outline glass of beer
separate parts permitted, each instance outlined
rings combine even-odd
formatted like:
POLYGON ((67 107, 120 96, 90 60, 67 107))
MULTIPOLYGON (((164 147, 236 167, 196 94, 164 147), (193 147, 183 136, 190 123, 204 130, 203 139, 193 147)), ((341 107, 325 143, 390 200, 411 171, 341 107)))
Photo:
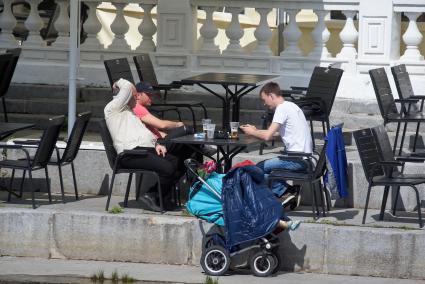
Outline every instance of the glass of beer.
POLYGON ((212 121, 211 120, 211 119, 202 119, 203 132, 204 132, 206 136, 207 134, 207 126, 209 123, 210 125, 212 121))
POLYGON ((207 125, 207 137, 208 139, 212 139, 214 138, 215 126, 217 125, 213 124, 211 124, 211 123, 207 125))
POLYGON ((230 138, 232 139, 236 139, 238 138, 238 134, 239 122, 230 122, 230 138))

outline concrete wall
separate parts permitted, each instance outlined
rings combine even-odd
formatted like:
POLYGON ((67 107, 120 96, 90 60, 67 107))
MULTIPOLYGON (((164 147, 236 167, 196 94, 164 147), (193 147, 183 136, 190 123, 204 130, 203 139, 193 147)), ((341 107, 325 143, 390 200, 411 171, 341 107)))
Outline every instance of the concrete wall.
MULTIPOLYGON (((91 212, 63 212, 50 210, 12 209, 1 208, 0 213, 0 255, 91 260, 120 261, 198 265, 201 252, 202 235, 199 228, 199 221, 189 217, 174 217, 153 215, 123 214, 116 215, 91 212)), ((294 232, 282 234, 280 252, 283 260, 282 268, 286 270, 298 270, 322 273, 425 279, 425 250, 425 236, 422 231, 414 230, 382 229, 377 228, 337 226, 304 223, 300 229, 294 232)))

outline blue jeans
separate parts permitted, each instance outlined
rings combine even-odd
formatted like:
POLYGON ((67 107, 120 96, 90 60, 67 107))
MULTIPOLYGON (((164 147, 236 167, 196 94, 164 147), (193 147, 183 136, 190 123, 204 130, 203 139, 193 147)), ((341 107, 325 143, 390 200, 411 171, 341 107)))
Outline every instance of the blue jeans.
MULTIPOLYGON (((265 160, 258 163, 257 166, 261 168, 264 171, 266 179, 267 180, 269 174, 271 173, 272 169, 281 169, 297 171, 297 172, 306 170, 306 164, 298 161, 292 161, 282 160, 278 158, 274 158, 265 160)), ((282 196, 288 188, 288 183, 283 180, 273 180, 271 185, 271 189, 274 194, 278 197, 282 196)))

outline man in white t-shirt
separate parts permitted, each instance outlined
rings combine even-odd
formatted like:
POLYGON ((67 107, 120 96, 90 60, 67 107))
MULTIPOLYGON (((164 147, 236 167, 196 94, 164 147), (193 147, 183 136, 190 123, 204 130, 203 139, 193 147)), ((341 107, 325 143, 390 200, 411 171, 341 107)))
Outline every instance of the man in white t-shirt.
MULTIPOLYGON (((244 125, 240 127, 247 135, 251 135, 266 141, 270 140, 277 131, 280 135, 287 151, 291 151, 308 153, 312 153, 312 140, 308 123, 301 109, 295 104, 285 100, 282 95, 278 83, 270 82, 263 86, 260 92, 260 97, 266 107, 275 110, 272 123, 267 130, 260 130, 252 125, 244 125)), ((272 190, 277 197, 281 200, 283 206, 293 203, 295 207, 299 205, 300 198, 298 186, 290 186, 284 181, 273 181, 272 186, 272 190)), ((302 171, 306 169, 306 165, 298 161, 292 161, 282 160, 278 158, 272 158, 259 163, 256 165, 263 169, 266 175, 270 173, 272 169, 282 169, 298 171, 302 171)))

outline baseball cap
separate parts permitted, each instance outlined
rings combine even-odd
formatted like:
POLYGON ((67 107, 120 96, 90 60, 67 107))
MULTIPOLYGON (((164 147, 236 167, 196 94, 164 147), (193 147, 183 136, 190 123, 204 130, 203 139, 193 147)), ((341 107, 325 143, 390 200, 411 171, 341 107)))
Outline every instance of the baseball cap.
POLYGON ((138 93, 139 92, 143 92, 149 95, 155 95, 156 93, 156 92, 150 84, 146 82, 140 82, 136 84, 135 87, 138 93))

